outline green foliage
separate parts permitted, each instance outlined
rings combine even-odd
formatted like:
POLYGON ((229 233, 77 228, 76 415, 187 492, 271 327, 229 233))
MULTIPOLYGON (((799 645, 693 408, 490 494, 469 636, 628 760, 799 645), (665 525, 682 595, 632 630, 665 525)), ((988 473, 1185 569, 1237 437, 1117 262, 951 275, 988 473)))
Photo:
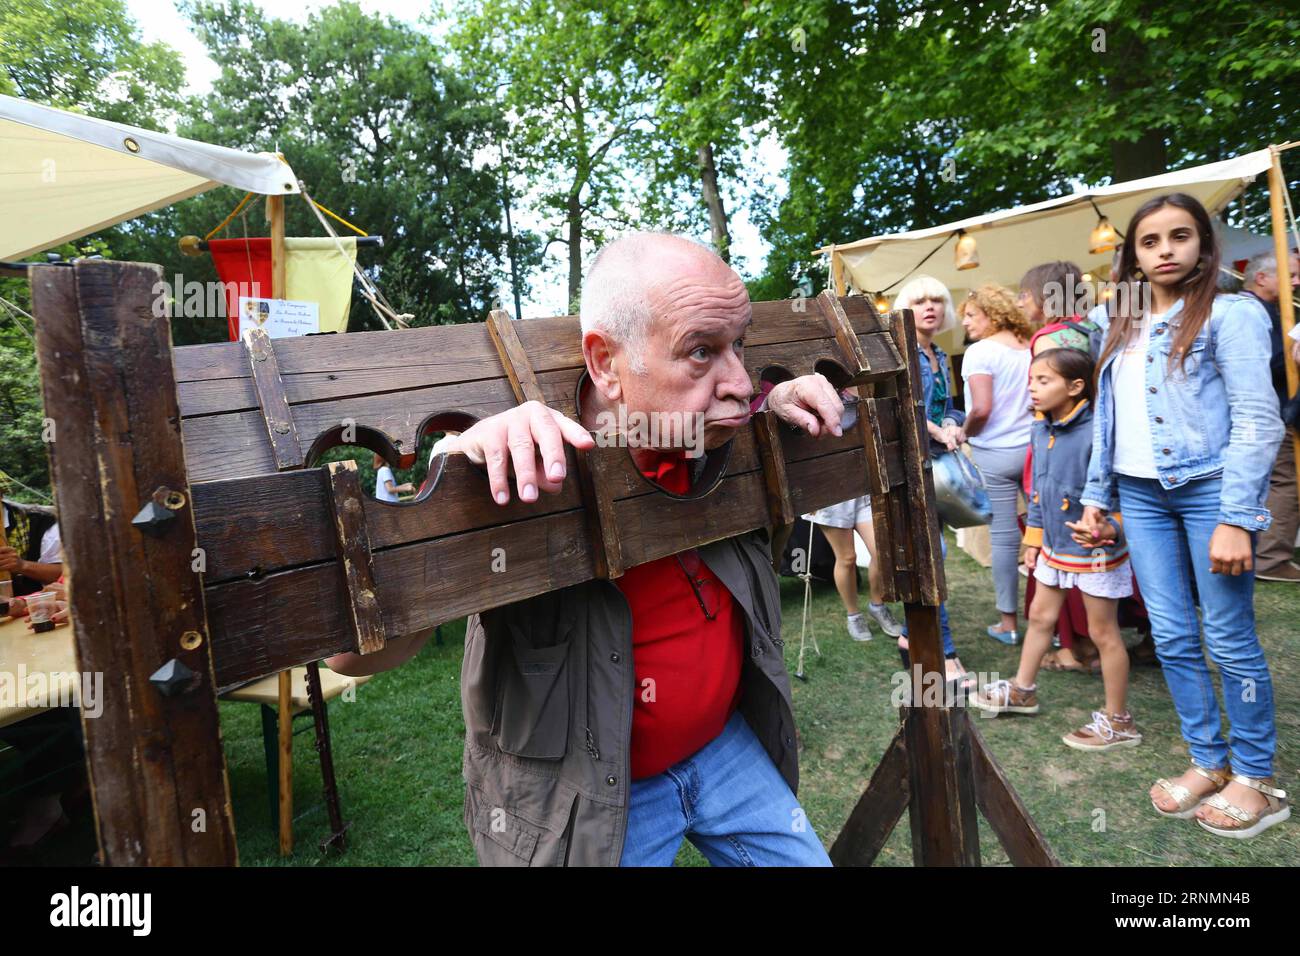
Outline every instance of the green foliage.
POLYGON ((6 0, 0 7, 0 93, 152 129, 160 129, 159 116, 180 106, 178 92, 184 77, 180 56, 164 43, 144 44, 123 0, 6 0))
POLYGON ((547 245, 558 243, 568 248, 570 304, 575 307, 580 294, 583 248, 602 245, 611 226, 621 230, 637 226, 635 185, 630 175, 646 154, 653 106, 649 78, 636 62, 638 30, 634 3, 621 0, 482 0, 461 5, 453 39, 465 72, 484 101, 495 103, 511 120, 506 148, 513 172, 532 186, 532 206, 548 222, 547 245))
MULTIPOLYGON (((503 128, 502 115, 490 104, 474 101, 467 83, 444 67, 442 52, 426 34, 396 20, 364 14, 356 3, 344 2, 311 15, 304 24, 268 18, 256 4, 238 0, 230 4, 195 2, 184 7, 222 71, 209 95, 189 103, 179 134, 236 148, 282 152, 317 201, 371 233, 385 236, 384 249, 360 251, 358 259, 397 309, 415 315, 413 326, 482 320, 496 298, 507 266, 500 171, 481 159, 503 128)), ((164 264, 166 274, 204 281, 215 277, 210 260, 182 258, 174 242, 182 234, 206 235, 241 198, 235 190, 221 189, 122 226, 114 246, 132 250, 130 257, 164 264)), ((225 339, 225 319, 178 320, 174 328, 177 343, 225 339)), ((304 199, 286 199, 286 230, 289 235, 321 235, 321 226, 304 199)), ((268 234, 260 204, 254 203, 222 233, 235 238, 268 234)), ((540 256, 535 236, 515 237, 521 276, 527 276, 540 256)), ((356 331, 382 327, 363 298, 355 294, 349 328, 356 331)))

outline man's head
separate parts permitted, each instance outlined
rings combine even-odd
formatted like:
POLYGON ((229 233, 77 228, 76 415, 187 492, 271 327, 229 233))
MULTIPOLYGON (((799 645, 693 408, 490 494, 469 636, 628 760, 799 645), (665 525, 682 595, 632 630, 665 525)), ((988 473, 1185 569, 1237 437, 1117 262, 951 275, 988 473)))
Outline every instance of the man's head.
MULTIPOLYGON (((1250 258, 1244 270, 1244 289, 1252 292, 1268 302, 1276 302, 1279 297, 1279 290, 1277 260, 1274 252, 1261 252, 1250 258)), ((1296 253, 1292 251, 1289 265, 1291 282, 1293 287, 1300 283, 1300 264, 1297 260, 1296 253)))
POLYGON ((582 346, 587 369, 606 406, 626 405, 628 414, 703 416, 705 448, 713 448, 729 440, 748 418, 752 385, 742 360, 742 339, 752 318, 748 292, 737 274, 710 249, 684 238, 661 233, 633 233, 603 247, 586 277, 581 306, 582 346))

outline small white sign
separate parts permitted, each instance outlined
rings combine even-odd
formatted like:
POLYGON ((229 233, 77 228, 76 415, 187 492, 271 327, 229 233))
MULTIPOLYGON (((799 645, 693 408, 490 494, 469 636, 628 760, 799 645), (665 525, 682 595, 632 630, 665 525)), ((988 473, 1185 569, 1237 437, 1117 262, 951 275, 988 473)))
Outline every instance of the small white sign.
POLYGON ((261 328, 272 338, 298 336, 320 332, 319 304, 314 302, 240 296, 238 300, 239 316, 239 332, 241 338, 248 329, 261 328))

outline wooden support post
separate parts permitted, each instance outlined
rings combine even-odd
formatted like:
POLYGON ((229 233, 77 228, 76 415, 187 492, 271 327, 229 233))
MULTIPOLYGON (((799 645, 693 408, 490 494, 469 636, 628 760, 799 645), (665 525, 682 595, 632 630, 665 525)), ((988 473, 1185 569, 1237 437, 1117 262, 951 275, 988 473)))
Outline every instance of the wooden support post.
MULTIPOLYGON (((1283 358, 1286 371, 1288 394, 1295 395, 1298 384, 1296 365, 1291 357, 1291 341, 1289 336, 1294 324, 1294 306, 1286 223, 1284 211, 1284 197, 1286 183, 1281 164, 1281 150, 1276 146, 1270 147, 1272 163, 1269 172, 1270 205, 1278 281, 1278 302, 1283 338, 1283 358)), ((1300 473, 1300 435, 1292 438, 1292 453, 1295 458, 1297 473, 1300 473)), ((1300 497, 1300 483, 1296 493, 1300 497)))
POLYGON ((81 259, 72 266, 33 266, 30 272, 45 412, 54 429, 48 446, 70 595, 79 670, 103 684, 98 716, 81 711, 101 861, 106 865, 234 865, 237 853, 218 715, 201 573, 205 557, 197 547, 191 493, 186 472, 168 318, 153 309, 160 266, 81 259))
POLYGON ((846 282, 844 274, 844 263, 836 248, 832 245, 829 255, 831 277, 835 295, 843 297, 846 293, 846 282))
POLYGON ((304 459, 271 339, 263 328, 245 330, 242 340, 252 371, 252 380, 274 455, 277 470, 282 471, 304 467, 304 459))
POLYGON ((335 539, 347 602, 348 616, 357 653, 365 655, 380 650, 386 645, 386 634, 375 585, 370 542, 358 473, 355 461, 330 462, 323 471, 334 516, 335 539))
POLYGON ((284 195, 269 195, 266 200, 266 213, 270 228, 272 267, 272 298, 283 299, 287 296, 284 195))
POLYGON ((790 494, 783 451, 778 430, 778 420, 773 412, 766 410, 755 416, 755 435, 762 464, 768 511, 773 528, 783 528, 793 524, 796 516, 790 494))

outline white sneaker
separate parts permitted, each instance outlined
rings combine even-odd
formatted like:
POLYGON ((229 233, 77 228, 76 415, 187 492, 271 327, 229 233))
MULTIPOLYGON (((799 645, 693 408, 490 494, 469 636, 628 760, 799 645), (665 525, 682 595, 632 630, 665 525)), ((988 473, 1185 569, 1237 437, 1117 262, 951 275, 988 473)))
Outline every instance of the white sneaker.
POLYGON ((871 641, 873 638, 863 613, 847 616, 847 622, 848 632, 851 639, 857 642, 862 642, 871 641))
POLYGON ((867 611, 885 634, 891 637, 898 637, 902 635, 903 627, 896 619, 887 605, 872 606, 869 602, 867 611))

